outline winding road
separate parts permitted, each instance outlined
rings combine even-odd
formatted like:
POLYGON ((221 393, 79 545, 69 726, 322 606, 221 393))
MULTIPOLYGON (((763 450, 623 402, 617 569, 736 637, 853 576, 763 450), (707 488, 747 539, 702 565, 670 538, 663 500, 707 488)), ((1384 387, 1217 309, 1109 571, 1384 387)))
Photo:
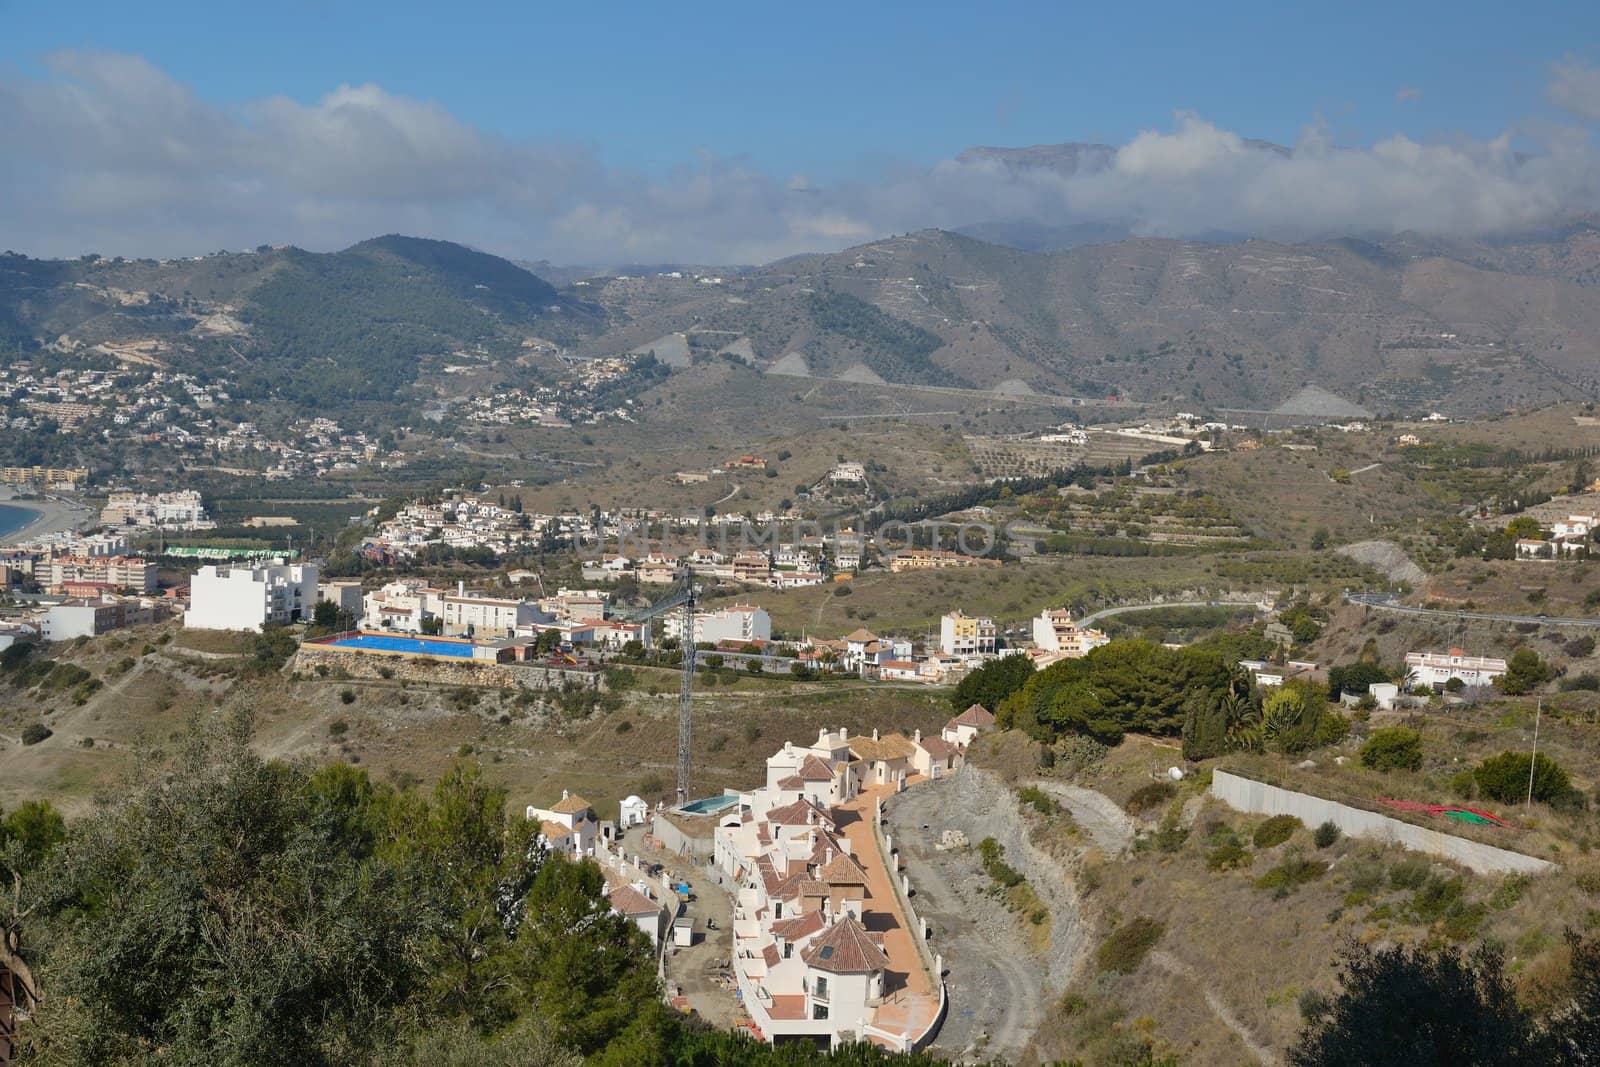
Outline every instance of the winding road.
POLYGON ((1080 628, 1086 628, 1102 618, 1133 612, 1156 610, 1167 608, 1202 608, 1213 607, 1258 606, 1260 602, 1260 597, 1239 597, 1212 600, 1161 602, 1107 608, 1086 616, 1079 620, 1077 624, 1080 628))
POLYGON ((1424 608, 1401 604, 1394 595, 1379 593, 1346 593, 1343 598, 1348 602, 1377 610, 1411 615, 1466 620, 1589 628, 1600 628, 1600 617, 1587 618, 1555 617, 1544 615, 1501 614, 1424 608))

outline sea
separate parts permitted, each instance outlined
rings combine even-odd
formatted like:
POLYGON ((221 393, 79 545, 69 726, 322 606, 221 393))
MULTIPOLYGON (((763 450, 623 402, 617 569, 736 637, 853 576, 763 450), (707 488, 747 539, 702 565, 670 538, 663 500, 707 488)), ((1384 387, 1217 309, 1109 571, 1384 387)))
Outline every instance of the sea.
POLYGON ((11 535, 30 523, 38 516, 38 512, 31 508, 4 503, 0 503, 0 544, 5 543, 11 535))

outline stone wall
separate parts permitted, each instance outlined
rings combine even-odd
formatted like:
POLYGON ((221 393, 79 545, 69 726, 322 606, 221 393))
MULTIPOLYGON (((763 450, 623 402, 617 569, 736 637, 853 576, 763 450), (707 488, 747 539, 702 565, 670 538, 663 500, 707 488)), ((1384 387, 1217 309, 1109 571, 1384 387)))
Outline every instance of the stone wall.
POLYGON ((1399 844, 1403 847, 1447 859, 1480 874, 1524 873, 1537 874, 1553 871, 1555 865, 1549 861, 1417 825, 1338 802, 1297 792, 1219 770, 1213 772, 1211 794, 1237 810, 1267 815, 1290 814, 1311 827, 1330 821, 1348 835, 1399 844))
POLYGON ((296 655, 293 669, 310 674, 320 664, 351 678, 368 679, 386 678, 429 684, 513 689, 520 688, 538 692, 560 688, 569 681, 587 687, 604 688, 600 672, 568 670, 540 665, 516 664, 492 664, 467 660, 456 661, 399 655, 380 655, 316 645, 302 645, 296 655))

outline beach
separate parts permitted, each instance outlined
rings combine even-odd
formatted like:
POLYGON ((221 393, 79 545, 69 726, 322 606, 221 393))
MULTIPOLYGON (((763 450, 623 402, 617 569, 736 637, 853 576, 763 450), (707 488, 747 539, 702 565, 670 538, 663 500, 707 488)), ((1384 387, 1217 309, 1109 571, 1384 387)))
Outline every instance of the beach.
POLYGON ((76 529, 91 523, 95 517, 93 511, 76 501, 57 493, 49 492, 36 499, 17 499, 16 491, 8 487, 0 487, 0 503, 33 512, 34 516, 22 526, 4 535, 4 541, 12 543, 50 533, 76 529))

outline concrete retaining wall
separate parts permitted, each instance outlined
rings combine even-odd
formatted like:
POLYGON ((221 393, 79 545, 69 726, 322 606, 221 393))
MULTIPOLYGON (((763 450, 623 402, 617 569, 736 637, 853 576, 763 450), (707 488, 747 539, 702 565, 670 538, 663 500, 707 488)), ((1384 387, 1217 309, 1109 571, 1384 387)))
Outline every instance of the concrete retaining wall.
POLYGON ((1346 834, 1398 844, 1406 848, 1447 859, 1480 874, 1528 873, 1537 874, 1554 870, 1555 865, 1549 861, 1420 826, 1338 802, 1282 788, 1219 770, 1213 772, 1211 794, 1239 811, 1270 815, 1286 814, 1298 818, 1309 827, 1331 821, 1346 834))

